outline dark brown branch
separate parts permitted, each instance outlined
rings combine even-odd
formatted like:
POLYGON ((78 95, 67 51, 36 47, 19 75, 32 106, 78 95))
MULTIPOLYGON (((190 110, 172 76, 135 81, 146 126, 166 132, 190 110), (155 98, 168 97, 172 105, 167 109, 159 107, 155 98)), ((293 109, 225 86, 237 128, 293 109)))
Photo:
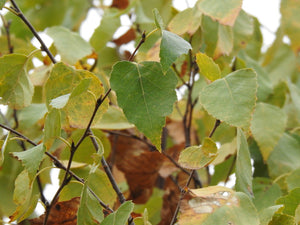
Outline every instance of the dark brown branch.
POLYGON ((6 21, 3 15, 1 15, 2 20, 4 28, 5 28, 7 40, 8 49, 10 54, 13 53, 13 48, 14 48, 11 43, 10 33, 10 29, 11 21, 6 21))
POLYGON ((142 33, 142 37, 139 43, 132 54, 130 56, 128 59, 128 61, 133 61, 133 59, 136 53, 140 47, 145 41, 146 40, 146 36, 145 31, 142 33))
POLYGON ((19 18, 23 19, 22 20, 27 26, 40 43, 41 45, 41 50, 46 52, 49 57, 53 63, 54 65, 56 62, 56 61, 54 57, 39 35, 35 29, 27 19, 22 12, 16 3, 15 0, 10 0, 10 1, 12 4, 13 5, 12 10, 14 10, 19 18))

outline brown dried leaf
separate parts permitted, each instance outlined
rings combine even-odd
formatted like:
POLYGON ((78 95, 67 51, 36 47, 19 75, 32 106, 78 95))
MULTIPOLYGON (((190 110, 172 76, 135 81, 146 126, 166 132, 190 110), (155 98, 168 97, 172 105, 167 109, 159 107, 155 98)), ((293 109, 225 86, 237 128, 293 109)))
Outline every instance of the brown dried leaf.
POLYGON ((119 46, 123 44, 129 43, 130 41, 135 40, 136 36, 136 34, 135 29, 131 28, 126 32, 126 33, 122 35, 118 38, 113 40, 114 43, 119 46))
POLYGON ((115 148, 116 153, 115 158, 116 165, 118 169, 124 173, 130 190, 130 198, 136 203, 141 204, 145 203, 152 194, 152 191, 158 177, 158 172, 162 164, 163 160, 163 156, 158 152, 150 152, 148 146, 140 141, 134 139, 129 137, 119 136, 117 142, 112 142, 112 148, 115 148))
POLYGON ((111 7, 114 7, 120 9, 126 9, 129 4, 129 0, 113 0, 111 7))
MULTIPOLYGON (((80 202, 80 197, 75 197, 68 201, 57 202, 52 208, 48 219, 47 225, 77 225, 77 212, 80 202)), ((45 213, 39 217, 34 219, 29 220, 31 225, 42 225, 45 217, 45 213)))

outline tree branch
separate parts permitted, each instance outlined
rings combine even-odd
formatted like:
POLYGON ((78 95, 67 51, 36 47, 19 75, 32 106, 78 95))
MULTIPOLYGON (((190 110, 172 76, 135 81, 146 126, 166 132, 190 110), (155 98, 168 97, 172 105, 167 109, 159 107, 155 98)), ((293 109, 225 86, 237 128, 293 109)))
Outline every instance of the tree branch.
POLYGON ((41 45, 41 50, 46 52, 49 57, 53 63, 54 65, 56 62, 56 61, 54 57, 41 38, 35 29, 27 19, 22 12, 16 3, 15 0, 10 0, 11 4, 12 2, 13 7, 10 8, 15 11, 17 16, 22 19, 22 20, 27 26, 40 43, 41 45))

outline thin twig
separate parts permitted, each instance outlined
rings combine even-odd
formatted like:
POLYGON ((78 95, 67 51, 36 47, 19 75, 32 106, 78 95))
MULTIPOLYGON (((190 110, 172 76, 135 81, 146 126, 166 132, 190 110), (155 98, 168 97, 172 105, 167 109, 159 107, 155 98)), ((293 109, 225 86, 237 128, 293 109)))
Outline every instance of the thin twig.
POLYGON ((37 38, 41 45, 41 50, 46 52, 49 57, 53 63, 54 65, 56 62, 56 61, 54 57, 39 35, 35 29, 27 19, 22 12, 16 3, 15 0, 10 0, 11 4, 12 2, 13 7, 10 8, 16 12, 15 14, 22 19, 22 20, 27 26, 31 31, 36 38, 37 38))
MULTIPOLYGON (((108 177, 113 188, 116 193, 121 204, 125 202, 126 200, 126 199, 118 186, 116 181, 115 178, 114 178, 109 166, 104 157, 105 156, 102 156, 101 161, 102 166, 105 172, 108 177)), ((99 150, 99 145, 92 131, 93 130, 89 130, 90 136, 90 138, 93 144, 96 151, 97 153, 99 150)), ((128 220, 129 224, 134 225, 133 218, 130 216, 128 220)))
POLYGON ((8 49, 10 54, 13 53, 13 48, 14 48, 11 43, 10 33, 10 29, 11 21, 6 21, 6 20, 2 14, 1 13, 1 17, 3 24, 4 28, 5 28, 7 40, 8 49))
POLYGON ((145 41, 146 40, 146 36, 145 31, 142 33, 142 37, 139 43, 132 54, 130 56, 128 59, 128 61, 133 61, 133 59, 136 53, 140 47, 145 41))

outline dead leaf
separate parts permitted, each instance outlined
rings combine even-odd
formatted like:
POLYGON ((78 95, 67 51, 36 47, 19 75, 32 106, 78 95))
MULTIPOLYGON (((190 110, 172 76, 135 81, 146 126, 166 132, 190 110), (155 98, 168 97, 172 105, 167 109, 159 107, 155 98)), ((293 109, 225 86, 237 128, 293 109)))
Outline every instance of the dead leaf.
MULTIPOLYGON (((52 208, 48 219, 47 225, 77 225, 77 212, 80 202, 80 197, 75 197, 68 201, 57 202, 52 208)), ((29 220, 31 225, 42 225, 45 217, 45 213, 39 217, 34 219, 29 220)))
POLYGON ((130 195, 129 199, 131 199, 136 203, 141 204, 145 203, 152 194, 152 191, 158 177, 158 172, 162 164, 163 160, 163 155, 158 152, 150 152, 148 146, 142 142, 129 137, 119 136, 117 141, 115 144, 112 140, 112 148, 115 148, 115 162, 118 169, 123 172, 126 178, 130 191, 130 195))
POLYGON ((136 36, 136 34, 135 29, 131 28, 129 30, 118 38, 113 40, 114 43, 119 46, 123 44, 129 43, 130 41, 135 40, 136 36))
POLYGON ((120 9, 126 9, 129 4, 129 0, 113 0, 111 7, 114 7, 120 9))

